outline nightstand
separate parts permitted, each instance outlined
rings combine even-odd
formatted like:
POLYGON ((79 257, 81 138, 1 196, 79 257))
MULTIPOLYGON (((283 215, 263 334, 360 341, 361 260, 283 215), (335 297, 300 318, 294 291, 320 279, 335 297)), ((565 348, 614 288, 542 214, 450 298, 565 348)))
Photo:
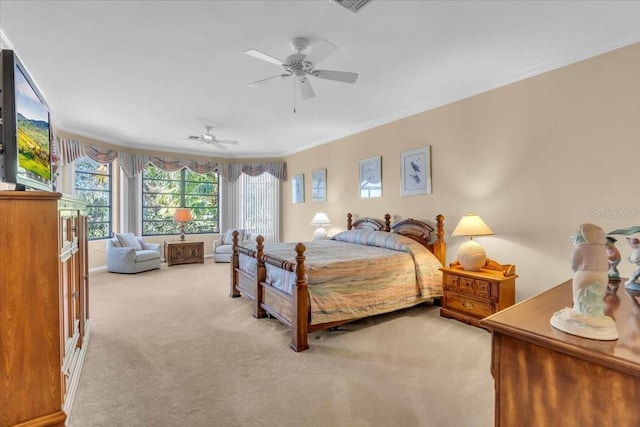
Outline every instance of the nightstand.
POLYGON ((171 242, 165 241, 164 246, 165 258, 168 266, 179 264, 198 263, 204 263, 204 242, 181 241, 177 242, 171 242))
POLYGON ((453 318, 477 327, 480 326, 480 320, 510 306, 515 303, 515 279, 519 276, 515 275, 515 266, 510 264, 503 265, 488 259, 483 267, 478 271, 465 271, 457 262, 446 267, 440 269, 443 273, 443 299, 440 313, 441 317, 453 318))

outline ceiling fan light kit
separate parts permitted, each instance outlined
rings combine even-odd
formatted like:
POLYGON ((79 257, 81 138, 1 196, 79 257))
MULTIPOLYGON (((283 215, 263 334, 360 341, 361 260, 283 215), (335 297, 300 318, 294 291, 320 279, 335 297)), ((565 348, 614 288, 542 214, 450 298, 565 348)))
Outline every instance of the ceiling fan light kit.
POLYGON ((307 76, 312 76, 323 79, 354 84, 358 77, 358 73, 340 71, 326 70, 318 70, 314 68, 316 64, 336 50, 336 46, 325 40, 321 40, 312 46, 308 54, 302 53, 309 45, 309 40, 299 37, 291 40, 291 46, 296 52, 288 56, 284 61, 254 49, 246 50, 245 54, 253 57, 273 64, 282 66, 287 74, 281 74, 259 80, 248 85, 253 87, 265 84, 271 80, 278 77, 284 78, 289 77, 294 77, 294 83, 298 84, 302 98, 306 100, 314 97, 315 93, 307 76))

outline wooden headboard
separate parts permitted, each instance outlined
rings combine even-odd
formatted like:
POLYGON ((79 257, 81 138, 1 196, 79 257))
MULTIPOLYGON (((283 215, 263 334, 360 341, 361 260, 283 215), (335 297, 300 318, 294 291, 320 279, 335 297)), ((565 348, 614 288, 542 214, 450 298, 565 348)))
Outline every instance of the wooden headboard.
POLYGON ((436 215, 436 237, 434 241, 432 238, 433 227, 425 222, 409 218, 390 225, 390 215, 386 213, 384 223, 377 219, 366 217, 353 221, 353 214, 347 213, 347 230, 360 229, 391 232, 411 238, 424 246, 432 252, 439 260, 446 267, 446 244, 444 240, 444 215, 436 215))

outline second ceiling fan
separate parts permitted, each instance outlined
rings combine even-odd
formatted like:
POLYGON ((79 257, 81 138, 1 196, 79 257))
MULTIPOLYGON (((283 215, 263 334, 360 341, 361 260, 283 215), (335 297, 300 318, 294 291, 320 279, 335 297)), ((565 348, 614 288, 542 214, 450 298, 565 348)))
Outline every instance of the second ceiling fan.
POLYGON ((313 98, 316 95, 307 76, 313 76, 317 78, 337 81, 347 83, 355 83, 358 77, 358 73, 350 72, 316 69, 316 64, 336 50, 336 46, 324 40, 320 40, 312 46, 308 54, 302 53, 309 45, 308 39, 302 38, 296 38, 291 41, 291 46, 297 52, 290 55, 283 61, 272 56, 253 49, 248 50, 243 53, 251 56, 283 67, 286 73, 269 77, 249 84, 252 87, 268 83, 269 81, 278 77, 284 78, 289 77, 293 77, 297 86, 298 86, 303 99, 313 98))

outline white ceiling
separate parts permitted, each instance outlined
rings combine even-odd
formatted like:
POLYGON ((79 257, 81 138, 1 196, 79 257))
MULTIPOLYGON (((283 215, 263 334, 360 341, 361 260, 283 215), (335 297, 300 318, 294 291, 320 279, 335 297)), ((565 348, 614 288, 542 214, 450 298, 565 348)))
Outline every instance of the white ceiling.
POLYGON ((128 147, 201 154, 219 157, 280 157, 372 127, 640 41, 640 1, 371 1, 355 14, 328 0, 292 1, 0 1, 0 28, 4 36, 3 43, 17 52, 49 102, 53 123, 61 130, 128 147), (275 79, 265 86, 250 88, 246 84, 281 73, 280 67, 243 54, 246 49, 256 49, 282 59, 293 52, 289 40, 302 36, 313 42, 324 38, 339 48, 319 64, 322 69, 359 72, 355 85, 310 78, 317 97, 304 101, 297 95, 295 115, 292 79, 275 79), (212 125, 217 139, 237 139, 241 145, 224 150, 183 139, 204 132, 203 125, 212 125))

